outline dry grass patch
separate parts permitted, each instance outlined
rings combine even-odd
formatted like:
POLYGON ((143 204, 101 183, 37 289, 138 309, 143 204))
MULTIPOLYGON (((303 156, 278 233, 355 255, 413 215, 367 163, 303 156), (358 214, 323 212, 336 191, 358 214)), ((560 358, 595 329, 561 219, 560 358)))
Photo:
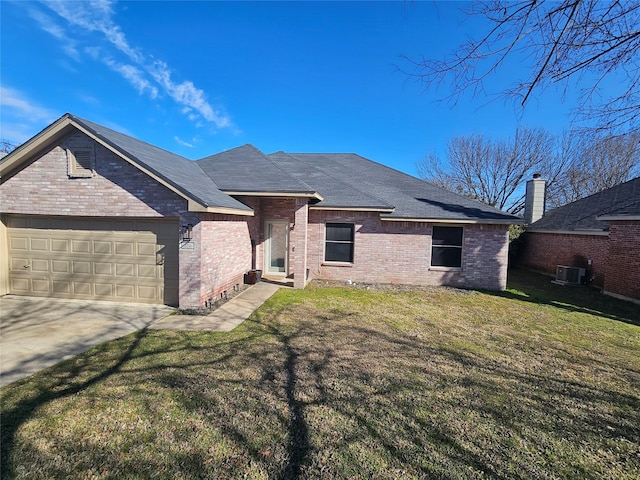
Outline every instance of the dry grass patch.
POLYGON ((510 290, 503 293, 468 292, 449 289, 338 288, 315 283, 303 291, 281 290, 240 327, 229 334, 193 332, 143 331, 103 345, 2 390, 2 477, 27 478, 498 478, 640 478, 640 331, 637 306, 604 297, 588 289, 569 290, 550 285, 547 278, 514 272, 510 290))

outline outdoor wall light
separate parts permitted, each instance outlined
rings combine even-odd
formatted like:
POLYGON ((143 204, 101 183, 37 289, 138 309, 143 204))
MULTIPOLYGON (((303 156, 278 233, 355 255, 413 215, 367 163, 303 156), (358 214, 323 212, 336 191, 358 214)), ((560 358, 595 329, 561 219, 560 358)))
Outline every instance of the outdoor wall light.
POLYGON ((192 230, 193 226, 192 224, 186 224, 188 225, 183 225, 180 231, 180 238, 181 242, 187 242, 191 241, 192 230))

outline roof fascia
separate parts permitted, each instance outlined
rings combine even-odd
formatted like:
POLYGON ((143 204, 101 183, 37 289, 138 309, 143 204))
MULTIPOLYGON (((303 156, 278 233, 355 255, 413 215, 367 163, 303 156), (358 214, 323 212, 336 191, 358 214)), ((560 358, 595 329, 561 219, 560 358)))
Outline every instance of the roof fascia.
POLYGON ((601 230, 548 230, 528 229, 527 227, 526 232, 530 233, 553 234, 576 235, 606 236, 608 236, 610 232, 601 230))
POLYGON ((310 210, 337 211, 348 211, 369 212, 392 213, 396 208, 372 207, 341 207, 323 206, 313 205, 309 207, 310 210))
POLYGON ((316 192, 290 192, 268 191, 263 192, 259 191, 247 191, 225 190, 220 190, 224 193, 231 196, 242 196, 265 197, 286 197, 307 198, 311 198, 320 201, 324 200, 324 198, 320 193, 316 192))
POLYGON ((606 221, 636 221, 640 220, 640 215, 626 215, 622 214, 618 215, 613 214, 611 215, 607 215, 597 216, 596 218, 597 220, 606 221))
POLYGON ((204 206, 198 202, 197 202, 189 198, 188 203, 188 207, 189 211, 194 212, 214 213, 231 215, 254 216, 253 210, 246 210, 236 209, 225 207, 218 207, 204 206))
POLYGON ((496 219, 492 220, 470 219, 442 219, 436 218, 396 217, 381 217, 381 221, 410 222, 432 223, 449 224, 485 224, 508 225, 524 224, 524 220, 520 219, 508 220, 500 220, 496 219))

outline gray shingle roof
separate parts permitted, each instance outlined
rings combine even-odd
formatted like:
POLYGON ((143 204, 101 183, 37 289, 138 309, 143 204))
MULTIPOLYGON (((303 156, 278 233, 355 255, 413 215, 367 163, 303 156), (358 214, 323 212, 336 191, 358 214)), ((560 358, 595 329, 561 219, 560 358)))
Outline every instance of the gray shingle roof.
POLYGON ((392 213, 381 213, 382 218, 397 219, 401 218, 499 222, 522 223, 519 218, 465 197, 458 195, 426 182, 355 154, 288 154, 289 159, 296 159, 287 161, 281 152, 269 156, 277 162, 286 165, 289 172, 302 178, 326 198, 319 206, 338 204, 347 207, 371 206, 372 201, 379 206, 391 206, 396 208, 392 213))
POLYGON ((596 219, 600 216, 613 215, 640 215, 640 177, 627 182, 558 208, 549 211, 539 220, 529 226, 528 230, 534 231, 538 230, 553 231, 608 231, 608 221, 596 219))
POLYGON ((344 176, 338 172, 326 172, 317 165, 305 161, 297 156, 281 152, 268 155, 273 161, 296 178, 302 179, 320 192, 324 199, 318 204, 324 207, 347 208, 367 208, 385 210, 393 209, 394 205, 376 196, 354 188, 346 182, 344 176))
POLYGON ((312 194, 317 191, 301 180, 291 175, 284 169, 275 163, 263 153, 252 145, 248 144, 197 160, 198 165, 211 177, 222 190, 240 192, 280 192, 312 194))
POLYGON ((70 119, 74 121, 123 154, 141 165, 189 197, 208 207, 217 207, 251 211, 247 206, 220 191, 220 190, 211 178, 205 175, 197 163, 178 155, 82 118, 68 114, 70 119))

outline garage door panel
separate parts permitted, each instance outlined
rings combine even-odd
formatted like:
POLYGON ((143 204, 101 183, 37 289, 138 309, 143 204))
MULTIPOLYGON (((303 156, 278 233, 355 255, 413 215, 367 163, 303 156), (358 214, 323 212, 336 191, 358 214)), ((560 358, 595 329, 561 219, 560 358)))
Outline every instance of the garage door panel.
POLYGON ((10 278, 11 293, 21 293, 26 294, 30 293, 31 289, 31 283, 29 279, 23 278, 10 278))
POLYGON ((53 260, 52 263, 52 270, 51 268, 52 273, 62 273, 66 274, 70 273, 71 269, 70 261, 66 260, 53 260))
POLYGON ((91 253, 91 242, 88 240, 72 240, 71 245, 71 253, 76 254, 81 254, 85 253, 87 254, 91 253))
POLYGON ((67 298, 95 298, 133 302, 176 304, 178 299, 178 225, 173 222, 98 220, 25 218, 8 216, 10 282, 11 293, 53 296, 67 298), (134 232, 126 228, 138 228, 134 232))
POLYGON ((28 238, 24 237, 12 237, 9 242, 9 246, 11 250, 17 251, 21 250, 22 251, 27 251, 29 242, 28 243, 28 238))
POLYGON ((44 259, 32 258, 30 262, 31 262, 31 271, 35 272, 46 273, 50 271, 50 263, 49 261, 44 259))
POLYGON ((73 291, 74 295, 81 296, 86 296, 88 297, 93 296, 93 292, 90 283, 73 282, 73 291))
POLYGON ((35 292, 43 294, 45 293, 49 293, 50 291, 50 281, 47 279, 33 279, 32 282, 32 290, 35 292))
POLYGON ((49 243, 47 239, 39 238, 31 238, 30 243, 30 250, 36 252, 45 252, 49 251, 49 243))

